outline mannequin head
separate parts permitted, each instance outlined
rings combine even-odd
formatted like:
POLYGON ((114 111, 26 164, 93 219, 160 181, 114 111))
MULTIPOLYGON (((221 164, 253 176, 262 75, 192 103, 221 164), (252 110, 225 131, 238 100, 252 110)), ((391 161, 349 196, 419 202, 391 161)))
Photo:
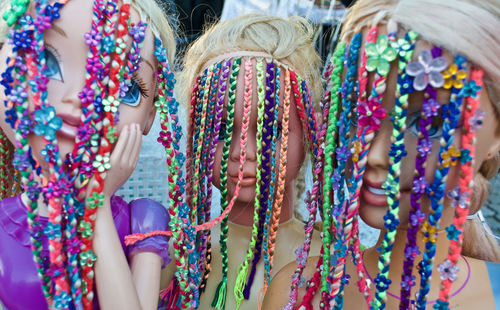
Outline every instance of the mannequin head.
MULTIPOLYGON (((45 296, 50 304, 67 303, 89 306, 92 301, 93 271, 92 232, 96 209, 104 199, 103 189, 113 146, 122 128, 127 125, 137 123, 145 134, 149 131, 157 107, 164 118, 167 112, 165 99, 170 99, 173 80, 168 63, 175 51, 172 31, 154 1, 109 1, 105 3, 76 0, 57 2, 37 1, 11 7, 7 4, 0 27, 0 34, 9 33, 9 38, 1 38, 3 45, 0 54, 3 93, 0 98, 5 104, 0 109, 8 117, 0 122, 2 130, 16 149, 15 159, 1 157, 6 164, 12 161, 24 190, 23 200, 28 210, 28 224, 33 240, 34 255, 45 296), (50 258, 40 258, 41 236, 37 215, 38 200, 47 206, 51 230, 49 236, 50 258)), ((12 182, 2 172, 2 185, 12 186, 12 182)))
MULTIPOLYGON (((347 44, 346 53, 338 52, 332 61, 334 68, 346 61, 346 68, 337 72, 348 85, 354 81, 359 81, 359 88, 346 91, 344 84, 334 83, 330 90, 340 97, 343 112, 351 109, 357 117, 342 112, 338 117, 339 123, 348 125, 351 118, 358 126, 338 130, 338 142, 352 148, 352 157, 337 157, 331 166, 347 184, 352 197, 346 207, 332 210, 340 223, 347 223, 343 233, 335 236, 350 239, 358 230, 350 221, 358 215, 371 226, 382 229, 384 240, 380 250, 379 265, 381 269, 376 280, 377 290, 375 304, 380 306, 384 301, 391 251, 404 251, 404 273, 410 277, 418 253, 417 238, 422 238, 425 244, 422 268, 430 266, 435 253, 436 231, 445 228, 450 244, 448 260, 455 265, 461 249, 464 225, 469 208, 476 212, 484 198, 484 178, 493 176, 498 168, 498 154, 500 147, 499 89, 491 82, 499 79, 500 63, 496 56, 500 50, 500 40, 492 35, 500 24, 500 7, 492 1, 402 1, 357 1, 345 22, 340 50, 347 44), (404 230, 408 236, 405 249, 391 249, 397 233, 404 230), (342 141, 344 135, 355 132, 357 139, 342 141), (360 52, 359 62, 355 51, 360 52)), ((444 302, 451 283, 444 279, 439 302, 444 302)), ((403 307, 408 307, 410 290, 402 284, 403 307)), ((425 294, 420 290, 418 303, 425 302, 425 294)), ((423 273, 421 283, 428 283, 429 275, 423 273)), ((343 190, 333 194, 342 201, 343 190)), ((495 249, 496 241, 484 247, 495 249)), ((345 257, 346 253, 336 253, 337 257, 345 257)), ((330 116, 328 125, 337 120, 330 116)), ((333 169, 326 165, 324 170, 333 169)))
MULTIPOLYGON (((318 145, 315 136, 317 125, 315 119, 313 101, 319 97, 319 59, 311 42, 311 30, 306 21, 297 18, 288 20, 276 17, 257 15, 250 15, 216 24, 205 32, 188 50, 184 60, 184 72, 180 81, 184 85, 182 97, 190 98, 190 123, 188 143, 187 186, 187 200, 191 210, 200 223, 210 221, 211 189, 212 183, 221 190, 221 200, 222 218, 229 213, 229 220, 249 226, 253 224, 256 232, 251 248, 263 243, 263 225, 277 226, 281 205, 290 216, 293 209, 293 182, 304 160, 306 150, 317 155, 318 145)), ((227 238, 226 219, 223 223, 221 239, 227 238)), ((201 241, 200 248, 206 249, 205 241, 201 241)), ((204 252, 201 256, 203 266, 204 256, 204 252)))

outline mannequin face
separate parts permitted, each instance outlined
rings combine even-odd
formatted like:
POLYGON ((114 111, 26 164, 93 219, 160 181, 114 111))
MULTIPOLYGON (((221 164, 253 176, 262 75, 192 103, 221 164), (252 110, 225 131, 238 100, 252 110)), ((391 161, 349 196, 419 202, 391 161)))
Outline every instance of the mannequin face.
MULTIPOLYGON (((47 69, 49 80, 47 87, 49 104, 55 108, 57 115, 64 121, 61 129, 57 131, 57 139, 62 157, 72 151, 82 112, 82 106, 78 95, 85 84, 87 58, 89 49, 85 42, 84 34, 90 31, 92 15, 92 1, 76 0, 67 3, 61 10, 61 17, 53 23, 53 27, 46 30, 44 34, 46 53, 47 69)), ((153 35, 148 27, 141 53, 142 61, 133 82, 137 85, 122 98, 119 108, 119 122, 117 126, 118 133, 127 124, 136 123, 140 124, 142 130, 147 131, 154 118, 153 100, 155 96, 155 85, 154 70, 156 63, 154 52, 153 35)), ((44 146, 44 140, 32 133, 29 138, 29 143, 39 162, 44 163, 40 152, 44 146)), ((6 45, 2 49, 0 55, 0 72, 5 71, 5 59, 10 53, 10 46, 6 45)), ((3 116, 0 123, 10 140, 13 141, 13 132, 9 124, 5 123, 5 117, 3 116)), ((138 23, 139 15, 135 10, 131 10, 133 23, 138 23)), ((5 96, 2 88, 0 95, 0 100, 4 102, 5 96)), ((2 103, 0 110, 1 115, 5 115, 5 108, 2 103)), ((32 104, 29 110, 33 110, 32 104)), ((130 48, 130 43, 127 52, 130 48)))
MULTIPOLYGON (((254 84, 252 98, 252 104, 249 127, 247 133, 248 139, 246 151, 246 160, 243 171, 244 173, 240 186, 240 190, 236 202, 240 204, 248 204, 248 208, 253 208, 255 196, 257 163, 257 147, 256 143, 257 125, 257 83, 255 77, 253 81, 254 84)), ((293 96, 291 98, 289 124, 288 149, 287 158, 285 192, 293 192, 293 181, 296 177, 304 160, 305 154, 304 138, 301 123, 293 96)), ((244 71, 242 67, 239 72, 237 87, 233 134, 229 154, 227 174, 228 174, 228 199, 232 198, 238 179, 239 162, 240 150, 240 138, 242 127, 243 111, 244 103, 243 99, 244 87, 244 71)), ((216 149, 213 176, 213 184, 220 189, 220 176, 223 142, 219 142, 216 149)), ((282 108, 279 113, 279 127, 278 132, 281 132, 282 108)), ((280 137, 277 141, 276 149, 280 151, 281 145, 281 133, 279 133, 280 137)), ((276 162, 278 166, 280 156, 277 153, 276 162)), ((223 122, 225 122, 226 116, 226 111, 224 111, 223 122)), ((281 78, 281 85, 284 85, 284 78, 281 78)), ((280 103, 283 103, 283 96, 281 96, 280 103)), ((253 76, 256 76, 255 65, 253 76)), ((278 167, 276 171, 276 177, 278 174, 278 167)))
MULTIPOLYGON (((386 194, 378 194, 388 174, 389 162, 389 152, 391 143, 392 127, 390 120, 385 119, 376 135, 369 152, 364 181, 360 196, 361 202, 359 211, 362 218, 369 225, 376 228, 384 228, 383 218, 388 209, 386 194)), ((417 154, 416 146, 418 141, 418 124, 422 107, 423 97, 423 92, 418 92, 410 95, 405 135, 405 148, 408 154, 402 161, 400 181, 401 194, 400 199, 400 228, 407 227, 411 206, 410 197, 413 185, 413 179, 415 167, 415 161, 417 154)), ((476 153, 474 161, 474 169, 476 174, 483 162, 500 151, 500 137, 497 130, 499 123, 492 104, 484 87, 480 96, 480 109, 486 113, 484 118, 482 127, 476 131, 476 153)), ((434 180, 434 175, 438 161, 439 144, 441 133, 442 120, 438 115, 433 123, 429 136, 432 143, 432 152, 427 159, 425 176, 430 185, 434 180)), ((397 75, 393 69, 388 80, 388 91, 384 97, 383 105, 387 111, 392 111, 394 100, 394 92, 397 75)), ((447 180, 446 193, 459 184, 461 166, 457 165, 450 168, 447 180)), ((450 199, 445 197, 441 228, 450 225, 454 215, 454 210, 450 205, 450 199)), ((441 104, 449 101, 450 91, 441 88, 437 93, 437 99, 441 104)), ((460 149, 462 120, 460 119, 455 133, 454 144, 455 148, 460 149)), ((430 210, 430 201, 424 193, 421 200, 422 211, 426 213, 430 210)), ((453 58, 448 57, 450 64, 453 58)), ((414 55, 418 55, 418 48, 414 55)))

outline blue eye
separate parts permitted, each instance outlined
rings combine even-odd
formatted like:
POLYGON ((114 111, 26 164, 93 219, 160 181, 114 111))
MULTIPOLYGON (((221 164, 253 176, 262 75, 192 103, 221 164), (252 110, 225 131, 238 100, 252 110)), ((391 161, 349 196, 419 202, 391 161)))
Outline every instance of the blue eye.
MULTIPOLYGON (((429 129, 429 138, 432 139, 437 139, 441 138, 442 134, 442 119, 438 117, 434 117, 433 121, 430 128, 429 129)), ((420 129, 419 122, 420 124, 420 113, 414 113, 408 117, 408 123, 409 123, 408 127, 407 127, 414 136, 419 137, 420 129)))
POLYGON ((132 78, 130 86, 129 84, 125 93, 121 98, 121 102, 126 104, 130 106, 134 106, 134 107, 139 105, 141 97, 141 92, 140 87, 137 82, 133 79, 132 78))
POLYGON ((54 55, 54 51, 53 53, 49 48, 45 48, 45 53, 46 69, 44 72, 47 77, 51 79, 59 81, 63 81, 62 73, 61 70, 58 58, 54 55))
POLYGON ((219 142, 223 142, 225 140, 226 134, 226 121, 221 121, 220 129, 219 134, 219 142))

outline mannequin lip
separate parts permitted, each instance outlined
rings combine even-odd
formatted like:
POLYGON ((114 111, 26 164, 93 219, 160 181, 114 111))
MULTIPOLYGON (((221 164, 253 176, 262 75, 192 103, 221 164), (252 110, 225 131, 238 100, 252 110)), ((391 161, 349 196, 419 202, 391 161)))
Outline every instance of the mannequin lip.
POLYGON ((76 116, 69 114, 62 113, 56 115, 61 118, 63 122, 70 126, 77 127, 80 125, 81 121, 81 120, 80 116, 76 116))
POLYGON ((80 117, 77 117, 73 115, 67 114, 58 114, 57 116, 61 118, 63 122, 62 126, 61 127, 58 131, 59 134, 63 137, 69 138, 74 140, 76 137, 78 133, 78 128, 80 124, 80 117))
MULTIPOLYGON (((243 172, 243 177, 240 183, 241 188, 242 187, 251 186, 255 184, 256 182, 256 175, 253 173, 247 172, 243 172)), ((233 184, 237 184, 238 180, 238 176, 230 175, 229 174, 230 179, 235 183, 233 184)))
POLYGON ((388 205, 387 200, 387 196, 385 192, 382 187, 383 182, 371 181, 368 179, 363 179, 363 185, 361 189, 361 195, 364 201, 370 205, 381 207, 387 207, 388 205), (374 192, 382 192, 383 190, 385 194, 378 194, 374 192), (369 188, 372 188, 371 192, 369 188))

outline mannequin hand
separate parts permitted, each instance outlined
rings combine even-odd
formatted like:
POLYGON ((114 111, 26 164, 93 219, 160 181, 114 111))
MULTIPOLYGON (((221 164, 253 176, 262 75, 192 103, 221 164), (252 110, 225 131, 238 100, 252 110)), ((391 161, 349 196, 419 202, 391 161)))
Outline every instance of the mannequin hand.
POLYGON ((138 124, 128 124, 122 130, 114 149, 111 154, 110 159, 111 168, 108 171, 105 179, 105 183, 103 193, 106 198, 110 198, 128 179, 134 170, 138 161, 142 142, 142 133, 138 124))

